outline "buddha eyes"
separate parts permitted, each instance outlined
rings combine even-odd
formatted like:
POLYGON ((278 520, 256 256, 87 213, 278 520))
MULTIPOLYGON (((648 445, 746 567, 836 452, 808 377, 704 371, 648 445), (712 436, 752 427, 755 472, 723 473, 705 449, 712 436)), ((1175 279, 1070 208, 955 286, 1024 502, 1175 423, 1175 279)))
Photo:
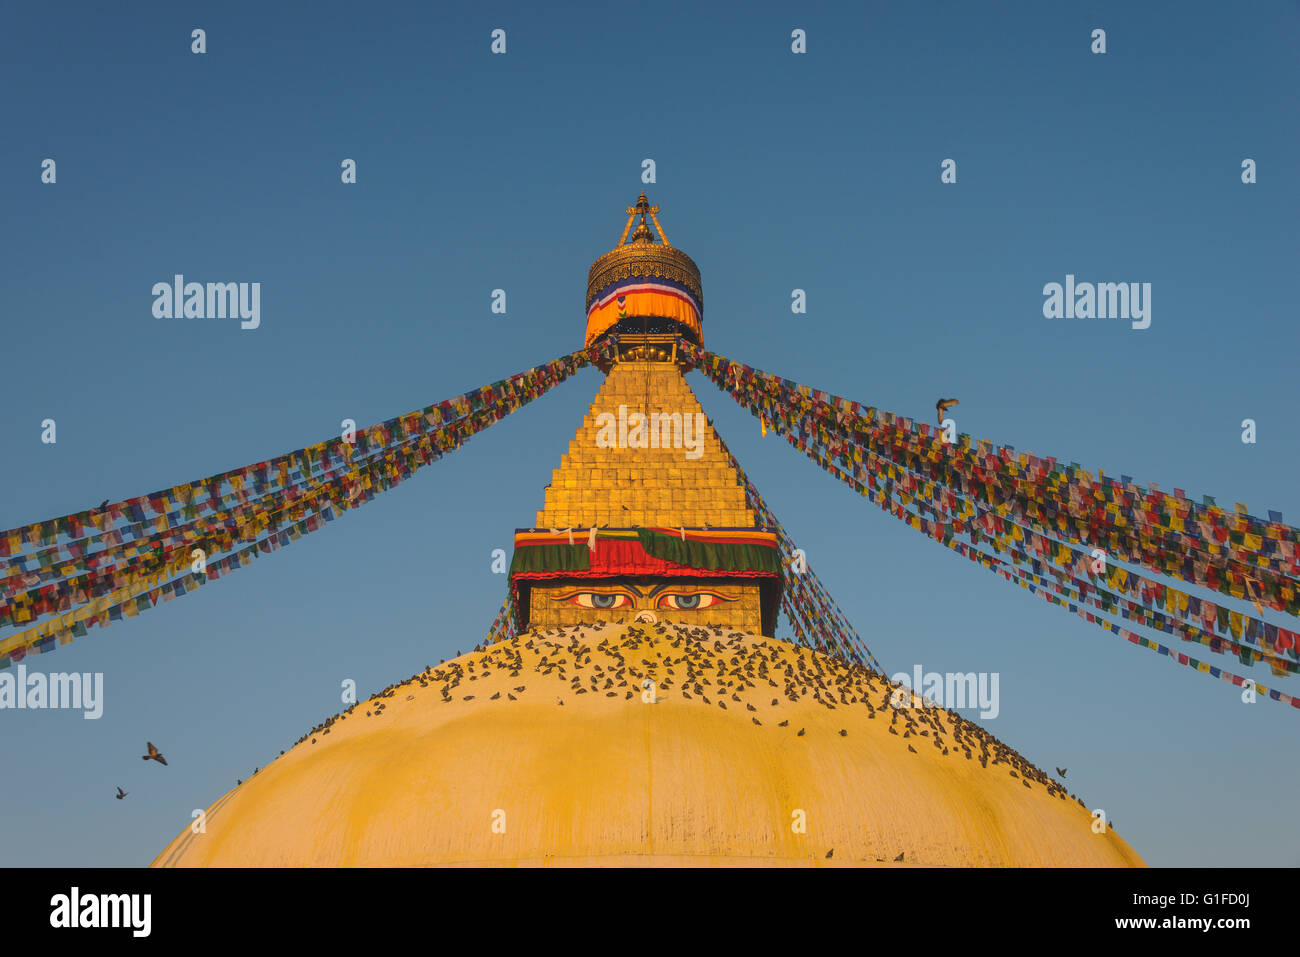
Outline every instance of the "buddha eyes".
POLYGON ((571 604, 582 607, 606 610, 626 607, 630 607, 632 603, 629 595, 618 593, 579 592, 566 596, 563 600, 571 604))
POLYGON ((660 609, 677 610, 695 610, 714 606, 730 599, 709 592, 687 593, 670 593, 662 595, 658 598, 656 607, 660 609))
MULTIPOLYGON (((634 607, 635 599, 630 594, 621 592, 605 592, 578 591, 559 596, 555 599, 575 606, 603 610, 609 610, 634 607)), ((736 599, 726 597, 710 592, 696 592, 684 593, 668 592, 654 598, 654 608, 661 610, 678 610, 682 611, 703 609, 736 599)))

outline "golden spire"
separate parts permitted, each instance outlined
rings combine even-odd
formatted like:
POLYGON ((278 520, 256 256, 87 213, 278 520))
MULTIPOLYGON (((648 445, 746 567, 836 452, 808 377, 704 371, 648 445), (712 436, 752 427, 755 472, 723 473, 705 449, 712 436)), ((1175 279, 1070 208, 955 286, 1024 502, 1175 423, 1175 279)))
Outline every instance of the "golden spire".
POLYGON ((619 241, 618 246, 624 245, 636 215, 640 213, 641 219, 632 238, 632 243, 652 243, 655 239, 646 222, 647 214, 651 218, 660 240, 664 246, 672 248, 657 218, 660 207, 656 205, 650 205, 644 191, 641 191, 637 203, 634 207, 626 207, 628 219, 619 241))

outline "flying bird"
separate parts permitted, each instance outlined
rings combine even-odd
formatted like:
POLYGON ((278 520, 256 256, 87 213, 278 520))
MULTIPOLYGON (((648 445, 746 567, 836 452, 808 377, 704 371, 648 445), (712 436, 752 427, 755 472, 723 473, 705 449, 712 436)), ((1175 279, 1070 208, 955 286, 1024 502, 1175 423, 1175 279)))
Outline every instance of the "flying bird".
POLYGON ((129 792, 124 792, 118 785, 117 790, 116 799, 120 800, 124 798, 129 792))
POLYGON ((151 742, 147 742, 148 753, 142 756, 143 761, 152 759, 157 761, 162 765, 167 766, 167 762, 164 757, 151 742))
POLYGON ((1063 769, 1059 767, 1056 767, 1056 770, 1059 776, 1063 778, 1066 776, 1068 769, 1063 769))
POLYGON ((936 406, 938 424, 942 425, 944 415, 948 409, 959 404, 959 400, 954 398, 952 399, 944 399, 942 398, 937 401, 936 406))

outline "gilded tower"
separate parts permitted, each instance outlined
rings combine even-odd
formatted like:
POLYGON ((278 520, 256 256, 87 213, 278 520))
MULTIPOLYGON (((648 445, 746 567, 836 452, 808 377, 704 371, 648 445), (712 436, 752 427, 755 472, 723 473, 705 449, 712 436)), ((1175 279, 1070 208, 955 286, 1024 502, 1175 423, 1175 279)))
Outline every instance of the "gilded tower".
POLYGON ((545 492, 535 527, 517 530, 510 584, 517 595, 521 627, 565 625, 666 617, 772 635, 780 599, 781 563, 774 530, 760 527, 738 476, 684 376, 676 345, 681 338, 702 346, 703 295, 699 269, 689 256, 669 244, 658 217, 643 192, 632 208, 618 244, 591 264, 587 286, 585 346, 607 341, 614 359, 603 367, 607 376, 545 492))

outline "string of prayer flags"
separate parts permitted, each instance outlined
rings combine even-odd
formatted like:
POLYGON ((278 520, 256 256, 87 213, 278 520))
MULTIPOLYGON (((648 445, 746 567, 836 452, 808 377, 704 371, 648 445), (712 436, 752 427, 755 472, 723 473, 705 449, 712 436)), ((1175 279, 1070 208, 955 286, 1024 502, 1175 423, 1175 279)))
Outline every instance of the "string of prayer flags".
MULTIPOLYGON (((756 371, 683 342, 678 347, 725 391, 819 465, 906 524, 1013 583, 1125 639, 1202 672, 1300 709, 1300 700, 1212 666, 1125 628, 1088 607, 1235 656, 1245 665, 1266 662, 1277 676, 1300 670, 1300 635, 1128 571, 1115 562, 1121 560, 1293 614, 1300 612, 1295 591, 1297 530, 1282 524, 1282 514, 1270 510, 1265 524, 1238 505, 1229 517, 1211 498, 1191 509, 1181 488, 1168 495, 1154 485, 1142 490, 1126 475, 1116 481, 1099 472, 1096 479, 1081 467, 960 436, 958 443, 942 443, 940 430, 756 371), (1097 575, 1091 547, 1105 543, 1114 559, 1097 575), (975 547, 982 542, 1008 558, 1000 559, 975 547)), ((797 612, 791 618, 797 632, 810 624, 797 612)))
MULTIPOLYGON (((88 627, 103 627, 180 596, 247 564, 259 555, 274 552, 333 521, 337 512, 359 507, 432 462, 597 359, 608 358, 609 347, 604 344, 563 357, 536 370, 448 401, 458 412, 436 427, 408 416, 372 428, 373 438, 358 457, 331 455, 328 447, 304 455, 296 477, 291 467, 295 452, 272 463, 259 463, 238 474, 227 473, 239 503, 181 528, 167 528, 146 542, 114 541, 113 553, 87 553, 79 543, 69 543, 74 560, 61 562, 49 553, 34 567, 30 555, 12 555, 0 568, 0 594, 12 596, 0 601, 0 627, 29 626, 0 640, 0 668, 30 653, 40 653, 87 633, 88 627), (244 488, 260 488, 260 497, 248 498, 244 488), (192 545, 203 544, 202 558, 194 559, 192 545)), ((205 479, 174 495, 175 489, 148 495, 149 507, 163 519, 178 501, 193 502, 195 487, 215 484, 205 479)), ((26 527, 19 539, 52 543, 51 529, 72 531, 78 523, 54 519, 26 527)), ((143 519, 143 507, 133 501, 118 511, 143 519)))

